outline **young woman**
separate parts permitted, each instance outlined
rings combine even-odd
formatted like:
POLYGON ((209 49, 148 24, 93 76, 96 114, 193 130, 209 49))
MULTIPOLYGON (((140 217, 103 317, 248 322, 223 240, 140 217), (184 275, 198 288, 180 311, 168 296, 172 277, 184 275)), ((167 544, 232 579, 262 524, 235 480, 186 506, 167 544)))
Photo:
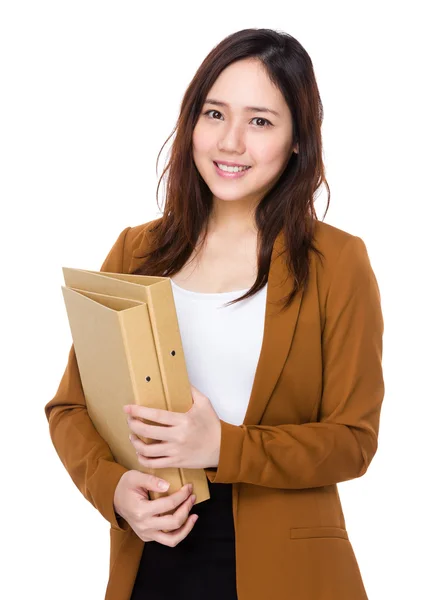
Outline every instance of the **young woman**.
POLYGON ((106 600, 158 600, 170 598, 241 600, 365 600, 367 596, 349 538, 336 484, 364 475, 376 451, 384 386, 381 362, 383 327, 379 288, 362 238, 317 220, 313 202, 317 190, 325 180, 321 141, 322 107, 311 60, 299 42, 289 35, 266 29, 246 29, 226 37, 204 60, 184 95, 169 164, 165 211, 160 219, 122 230, 100 270, 170 277, 194 403, 186 414, 130 407, 127 418, 135 450, 143 467, 204 468, 207 475, 211 498, 194 506, 192 492, 185 488, 151 501, 147 490, 158 490, 158 478, 118 465, 88 417, 73 346, 56 395, 45 407, 54 446, 77 487, 111 524, 111 558, 106 600), (159 440, 147 446, 137 436, 159 440), (145 425, 139 418, 147 418, 161 425, 145 425))

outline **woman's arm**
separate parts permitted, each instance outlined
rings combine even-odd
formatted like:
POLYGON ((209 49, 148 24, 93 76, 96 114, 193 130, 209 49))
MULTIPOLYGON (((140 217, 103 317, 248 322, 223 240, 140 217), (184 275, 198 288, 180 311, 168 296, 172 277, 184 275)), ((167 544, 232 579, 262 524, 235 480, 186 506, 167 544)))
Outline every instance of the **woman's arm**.
POLYGON ((346 243, 340 254, 327 296, 325 325, 322 336, 323 356, 323 389, 318 422, 272 426, 256 425, 235 425, 222 421, 220 457, 217 469, 206 469, 210 482, 228 483, 241 482, 276 488, 306 488, 329 485, 362 476, 366 471, 377 449, 377 444, 381 406, 384 394, 384 385, 382 367, 382 340, 384 328, 379 289, 364 243, 360 237, 352 236, 346 243))
MULTIPOLYGON (((119 480, 128 469, 119 464, 115 461, 108 445, 98 433, 88 415, 73 343, 69 353, 67 365, 55 395, 45 407, 45 413, 48 420, 51 439, 61 461, 79 490, 114 528, 126 530, 130 527, 125 520, 115 514, 113 503, 114 493, 119 480)), ((126 237, 130 227, 126 227, 121 233, 104 261, 100 271, 124 273, 124 248, 126 237)))

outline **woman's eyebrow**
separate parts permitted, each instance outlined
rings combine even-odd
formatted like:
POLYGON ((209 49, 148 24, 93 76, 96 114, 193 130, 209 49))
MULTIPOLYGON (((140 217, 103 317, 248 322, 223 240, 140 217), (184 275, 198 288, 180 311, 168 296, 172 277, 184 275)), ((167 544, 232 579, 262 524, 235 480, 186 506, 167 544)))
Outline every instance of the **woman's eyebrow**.
MULTIPOLYGON (((266 112, 271 113, 280 118, 281 115, 277 112, 275 110, 264 107, 246 106, 245 106, 243 110, 245 111, 252 112, 266 112)), ((223 102, 213 99, 207 99, 204 104, 211 104, 222 107, 229 107, 228 103, 223 102)))

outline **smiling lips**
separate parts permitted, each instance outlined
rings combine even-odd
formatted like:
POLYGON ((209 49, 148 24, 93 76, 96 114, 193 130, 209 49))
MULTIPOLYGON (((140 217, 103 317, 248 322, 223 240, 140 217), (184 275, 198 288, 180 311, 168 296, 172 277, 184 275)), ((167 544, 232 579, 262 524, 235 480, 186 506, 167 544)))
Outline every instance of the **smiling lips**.
POLYGON ((218 165, 220 164, 225 166, 232 167, 248 167, 248 165, 241 164, 239 163, 235 163, 231 161, 212 161, 214 162, 218 165))
POLYGON ((222 165, 221 167, 213 160, 216 170, 217 174, 223 177, 228 178, 236 178, 241 177, 252 167, 240 166, 232 166, 228 165, 224 166, 223 163, 218 163, 222 165))
POLYGON ((223 168, 225 170, 237 169, 241 170, 245 170, 250 168, 249 166, 241 165, 227 165, 223 163, 216 163, 215 161, 215 163, 219 168, 223 168))

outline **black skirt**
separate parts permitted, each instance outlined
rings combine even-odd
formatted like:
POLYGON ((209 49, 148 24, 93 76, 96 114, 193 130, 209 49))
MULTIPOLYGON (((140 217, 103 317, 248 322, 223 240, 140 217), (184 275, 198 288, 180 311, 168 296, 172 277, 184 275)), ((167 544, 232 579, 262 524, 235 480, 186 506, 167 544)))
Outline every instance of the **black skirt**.
POLYGON ((237 600, 236 579, 234 521, 232 511, 232 484, 215 484, 208 481, 210 499, 193 506, 189 514, 198 514, 199 518, 190 533, 175 547, 170 547, 154 541, 146 542, 143 551, 130 600, 165 600, 171 598, 194 600, 237 600))

